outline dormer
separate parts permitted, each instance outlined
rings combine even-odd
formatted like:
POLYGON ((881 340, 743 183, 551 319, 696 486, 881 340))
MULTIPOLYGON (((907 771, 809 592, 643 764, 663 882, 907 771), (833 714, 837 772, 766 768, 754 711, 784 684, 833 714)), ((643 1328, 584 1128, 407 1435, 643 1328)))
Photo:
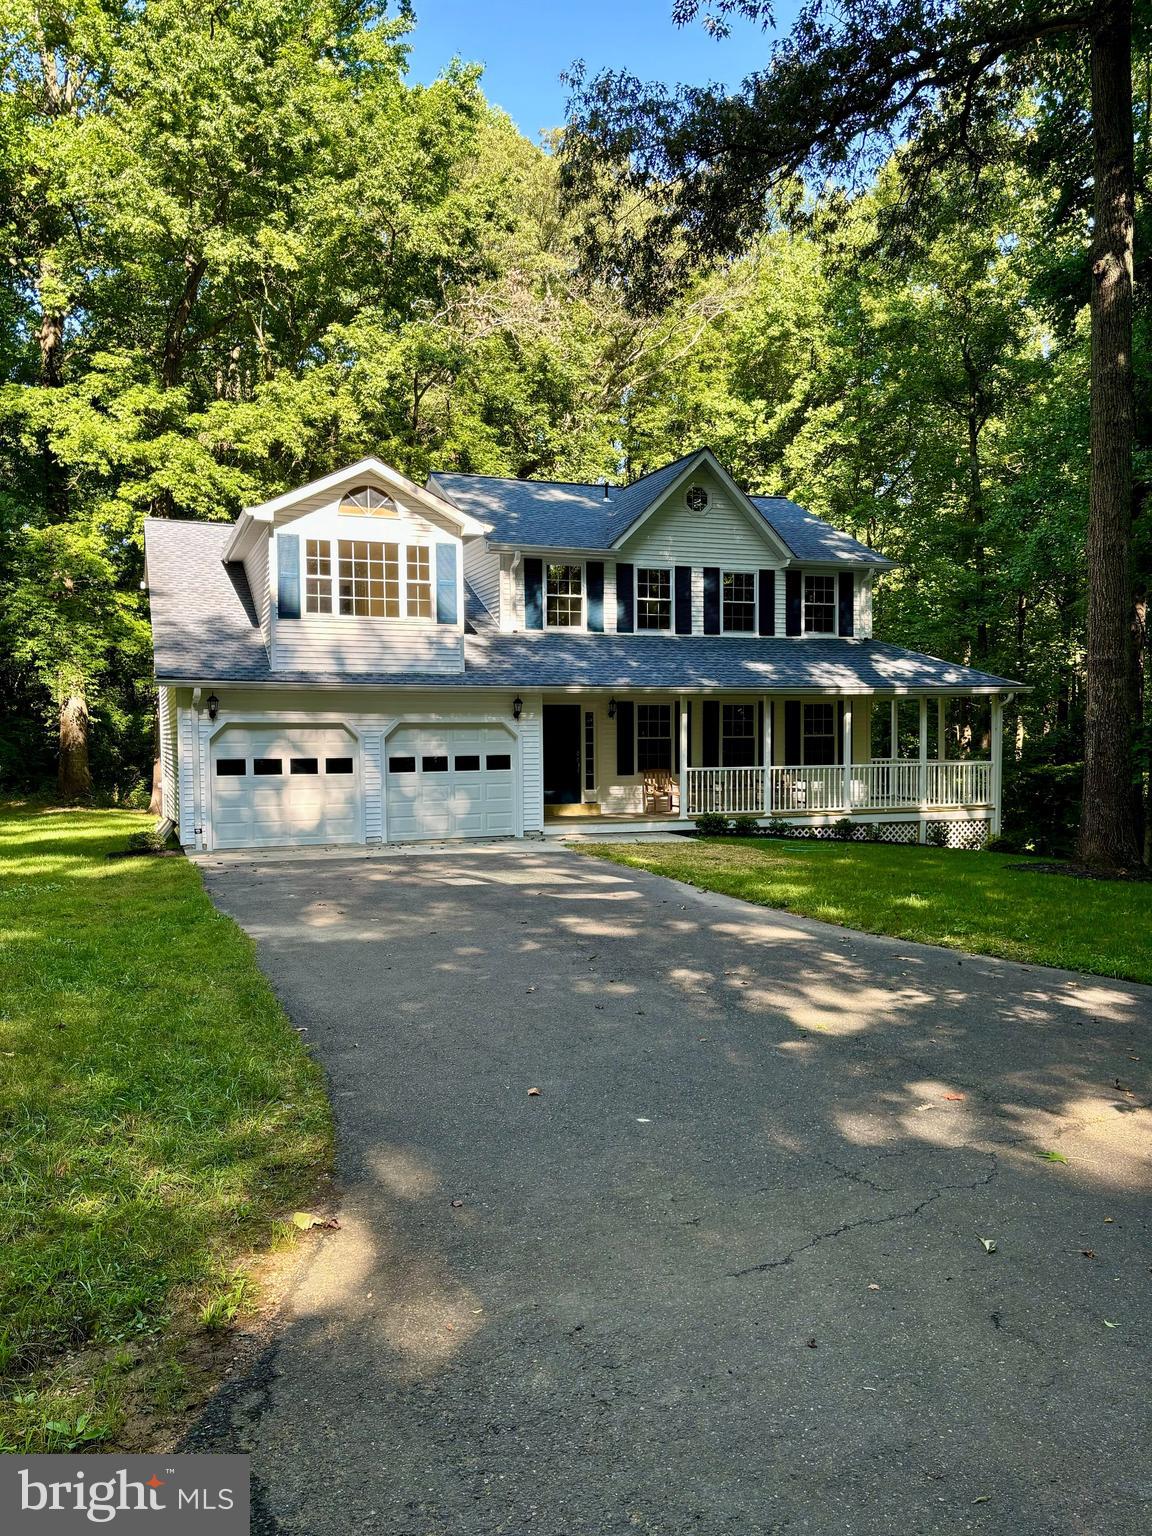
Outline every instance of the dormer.
POLYGON ((483 525, 430 490, 422 488, 373 457, 242 512, 225 552, 226 561, 243 561, 274 674, 325 673, 347 676, 396 672, 449 673, 463 671, 464 598, 463 545, 483 534, 483 525))

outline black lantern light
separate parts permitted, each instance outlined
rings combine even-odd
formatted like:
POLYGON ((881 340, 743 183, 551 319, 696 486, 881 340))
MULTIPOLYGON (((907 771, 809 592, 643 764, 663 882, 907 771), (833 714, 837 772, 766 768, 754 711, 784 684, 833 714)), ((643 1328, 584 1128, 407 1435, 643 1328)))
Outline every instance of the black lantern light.
POLYGON ((514 720, 519 722, 523 709, 523 700, 518 694, 513 701, 512 711, 514 720))
POLYGON ((206 703, 208 714, 210 721, 215 721, 217 717, 220 701, 217 695, 213 693, 208 696, 206 703))
POLYGON ((608 707, 608 717, 611 721, 615 719, 617 705, 614 697, 612 697, 609 702, 608 707))

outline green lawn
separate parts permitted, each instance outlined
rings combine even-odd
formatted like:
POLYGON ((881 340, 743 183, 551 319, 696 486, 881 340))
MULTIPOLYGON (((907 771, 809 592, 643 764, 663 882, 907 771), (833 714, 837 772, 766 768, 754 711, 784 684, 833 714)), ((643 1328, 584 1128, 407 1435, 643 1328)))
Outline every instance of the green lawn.
POLYGON ((1086 881, 1011 866, 1028 862, 1018 856, 864 844, 719 838, 647 844, 612 843, 587 847, 588 852, 626 866, 645 869, 703 888, 857 929, 1017 960, 1152 983, 1152 883, 1086 881))
POLYGON ((181 1390, 183 1352, 196 1344, 197 1329, 227 1326, 249 1292, 243 1264, 253 1252, 289 1241, 285 1217, 314 1191, 331 1158, 331 1122, 322 1080, 254 962, 252 946, 235 924, 212 908, 195 869, 181 858, 104 860, 150 819, 126 812, 58 810, 6 805, 0 813, 0 1452, 54 1450, 118 1440, 129 1378, 135 1416, 151 1385, 171 1409, 181 1390))

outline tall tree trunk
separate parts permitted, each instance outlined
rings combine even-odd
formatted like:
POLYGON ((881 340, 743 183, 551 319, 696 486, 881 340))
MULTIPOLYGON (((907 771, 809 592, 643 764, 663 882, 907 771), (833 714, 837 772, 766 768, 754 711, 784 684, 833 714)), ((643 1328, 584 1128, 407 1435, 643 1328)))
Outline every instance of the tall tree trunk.
POLYGON ((61 798, 67 801, 87 797, 92 785, 88 753, 89 713, 86 699, 79 686, 72 686, 60 707, 58 788, 61 798))
POLYGON ((1088 533, 1087 693, 1084 795, 1078 850, 1081 861, 1104 869, 1139 865, 1141 853, 1132 812, 1132 755, 1129 671, 1130 558, 1133 418, 1133 240, 1134 172, 1131 80, 1132 0, 1114 0, 1096 13, 1090 43, 1093 122, 1094 218, 1091 318, 1091 485, 1088 533))

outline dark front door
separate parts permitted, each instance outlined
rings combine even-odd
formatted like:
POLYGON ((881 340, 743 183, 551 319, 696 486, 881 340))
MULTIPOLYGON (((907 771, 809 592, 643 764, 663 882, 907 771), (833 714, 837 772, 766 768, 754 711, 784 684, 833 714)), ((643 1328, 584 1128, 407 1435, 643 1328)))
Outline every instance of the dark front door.
POLYGON ((546 805, 579 803, 581 798, 581 705, 544 705, 543 710, 543 746, 544 800, 546 805))

